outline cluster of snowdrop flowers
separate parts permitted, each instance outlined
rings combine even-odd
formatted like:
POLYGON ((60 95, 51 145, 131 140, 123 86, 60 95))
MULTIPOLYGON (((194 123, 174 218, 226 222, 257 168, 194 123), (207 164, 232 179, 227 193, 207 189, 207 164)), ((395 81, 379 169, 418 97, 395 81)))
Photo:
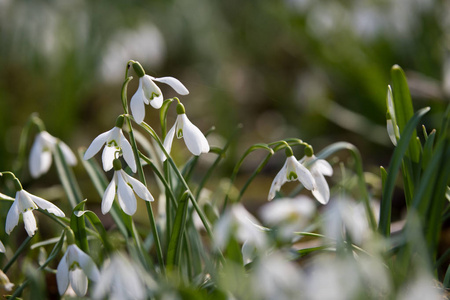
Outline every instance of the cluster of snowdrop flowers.
POLYGON ((13 181, 16 192, 15 199, 8 212, 6 219, 5 231, 9 235, 18 223, 20 214, 22 214, 25 227, 27 233, 30 237, 34 235, 37 229, 36 219, 32 211, 39 207, 59 217, 64 217, 65 215, 57 206, 46 200, 30 193, 24 190, 19 180, 10 172, 3 172, 3 174, 8 174, 13 176, 13 181))
POLYGON ((52 161, 52 156, 57 149, 59 147, 68 165, 73 166, 77 165, 77 160, 75 155, 69 147, 63 142, 59 140, 51 135, 46 131, 40 131, 37 135, 31 149, 29 161, 29 165, 30 173, 33 178, 37 178, 49 171, 52 161))
POLYGON ((305 149, 305 156, 299 161, 294 157, 293 152, 290 146, 286 145, 285 152, 287 158, 285 163, 272 182, 268 196, 268 201, 272 200, 283 185, 287 182, 298 180, 306 189, 311 190, 316 199, 322 204, 328 203, 330 195, 329 187, 323 175, 331 176, 333 172, 331 165, 325 160, 316 158, 313 153, 312 147, 309 144, 305 149))

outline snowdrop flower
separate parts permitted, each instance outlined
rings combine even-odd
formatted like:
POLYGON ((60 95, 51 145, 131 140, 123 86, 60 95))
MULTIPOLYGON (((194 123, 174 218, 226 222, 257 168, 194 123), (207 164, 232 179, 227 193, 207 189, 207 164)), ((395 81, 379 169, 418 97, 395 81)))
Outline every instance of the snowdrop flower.
POLYGON ((41 131, 36 137, 31 149, 29 161, 30 172, 33 178, 37 178, 48 171, 51 165, 52 161, 52 152, 56 151, 56 147, 58 144, 60 148, 65 159, 69 165, 73 166, 77 164, 77 160, 75 155, 67 145, 51 135, 45 131, 41 131))
POLYGON ((271 185, 268 197, 269 202, 275 197, 276 192, 280 190, 281 187, 284 183, 296 180, 303 184, 304 187, 309 190, 313 190, 315 186, 314 179, 311 174, 306 167, 299 163, 293 155, 292 149, 288 146, 286 149, 286 154, 287 158, 285 164, 275 177, 271 185))
POLYGON ((6 274, 1 270, 0 271, 0 289, 4 289, 6 291, 10 292, 14 286, 14 284, 10 282, 10 281, 6 274))
POLYGON ((77 296, 82 297, 86 294, 88 285, 88 278, 93 281, 97 281, 99 277, 99 271, 92 258, 85 253, 74 244, 70 244, 67 249, 66 252, 58 265, 56 276, 59 294, 63 295, 70 285, 75 292, 77 296))
POLYGON ((257 219, 247 211, 243 205, 238 203, 232 205, 228 211, 218 220, 214 228, 215 244, 220 249, 224 249, 232 236, 239 242, 258 249, 264 249, 267 242, 265 234, 266 228, 262 227, 257 219))
POLYGON ((101 208, 104 215, 110 210, 116 194, 117 194, 118 201, 123 211, 128 215, 132 215, 136 212, 137 206, 135 194, 136 194, 145 201, 154 201, 153 197, 144 184, 132 177, 122 170, 121 162, 117 159, 114 159, 114 175, 103 196, 101 208))
POLYGON ((21 185, 17 178, 14 179, 14 184, 17 190, 14 201, 7 215, 6 220, 5 232, 9 235, 18 223, 19 219, 19 215, 22 214, 25 228, 29 236, 32 237, 37 229, 36 220, 32 211, 38 207, 47 211, 59 217, 65 217, 64 213, 56 206, 48 201, 44 199, 31 194, 24 190, 23 190, 21 185))
POLYGON ((333 172, 332 166, 325 160, 321 159, 317 159, 313 153, 312 155, 312 149, 308 147, 311 150, 307 150, 307 155, 302 158, 299 162, 305 165, 309 168, 311 174, 314 179, 315 183, 315 187, 312 191, 315 198, 322 204, 327 204, 329 200, 330 196, 330 190, 327 182, 324 176, 332 176, 333 172))
POLYGON ((391 87, 388 84, 387 99, 386 97, 387 107, 386 119, 387 123, 387 131, 390 139, 394 146, 397 146, 397 141, 400 137, 399 128, 397 124, 394 106, 393 100, 393 96, 391 87))
POLYGON ((277 199, 262 206, 260 210, 260 214, 261 218, 265 224, 275 227, 280 236, 280 238, 284 240, 291 239, 294 237, 294 232, 303 230, 309 223, 316 211, 316 206, 313 200, 306 196, 299 196, 293 199, 285 198, 277 199))
POLYGON ((122 153, 125 160, 131 170, 135 173, 137 169, 135 159, 131 145, 125 137, 121 129, 123 125, 124 119, 123 115, 117 118, 116 124, 114 128, 108 131, 101 134, 94 139, 91 144, 86 151, 84 155, 84 160, 87 160, 91 158, 98 152, 99 152, 103 145, 105 145, 102 155, 102 160, 103 168, 106 172, 113 168, 113 161, 117 152, 122 153))
POLYGON ((163 96, 161 90, 154 82, 155 81, 161 82, 170 85, 179 95, 186 95, 190 93, 183 84, 178 79, 171 77, 166 77, 156 78, 145 74, 145 72, 142 67, 138 62, 134 62, 132 66, 139 77, 139 85, 137 90, 130 102, 131 111, 134 119, 138 124, 144 121, 145 113, 145 108, 144 104, 151 104, 154 108, 158 109, 162 106, 163 100, 163 96))
MULTIPOLYGON (((177 113, 178 115, 174 125, 169 131, 166 136, 163 144, 165 149, 167 153, 170 153, 175 133, 178 139, 183 138, 188 149, 192 154, 198 156, 202 153, 208 153, 210 149, 209 143, 206 138, 200 130, 194 125, 190 121, 187 117, 185 113, 185 108, 180 102, 177 106, 177 113)), ((167 158, 163 153, 163 160, 164 162, 167 158)))
POLYGON ((96 283, 92 296, 93 299, 103 299, 107 298, 113 300, 132 300, 146 299, 146 292, 144 276, 140 271, 139 273, 140 268, 121 255, 116 254, 106 266, 101 271, 99 280, 96 283))

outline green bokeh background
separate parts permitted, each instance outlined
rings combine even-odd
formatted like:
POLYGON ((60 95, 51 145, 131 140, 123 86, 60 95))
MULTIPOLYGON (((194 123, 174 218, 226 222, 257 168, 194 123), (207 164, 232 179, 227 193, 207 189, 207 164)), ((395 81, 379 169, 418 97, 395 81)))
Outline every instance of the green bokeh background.
MULTIPOLYGON (((387 165, 393 148, 385 130, 385 100, 391 65, 400 64, 407 73, 415 108, 433 106, 425 122, 430 129, 436 126, 449 95, 450 68, 448 51, 450 42, 449 3, 445 1, 421 0, 388 0, 320 1, 315 0, 225 1, 197 0, 149 1, 87 1, 79 0, 55 1, 0 0, 0 170, 10 169, 17 154, 20 131, 31 113, 37 111, 51 134, 62 139, 74 149, 88 146, 95 136, 113 127, 117 115, 121 114, 120 92, 127 60, 132 59, 140 61, 148 74, 158 77, 173 76, 182 81, 190 91, 189 95, 181 98, 191 119, 204 132, 214 125, 217 132, 210 137, 212 145, 221 145, 238 124, 243 124, 243 129, 229 156, 231 162, 251 144, 291 137, 300 138, 312 144, 317 151, 331 143, 342 140, 354 143, 361 151, 365 162, 372 166, 387 165)), ((157 128, 159 113, 148 106, 145 120, 157 128)), ((284 158, 280 156, 263 171, 272 177, 280 167, 284 158)), ((166 98, 177 95, 169 87, 160 84, 166 98)), ((232 164, 227 162, 222 170, 225 176, 231 174, 232 164)), ((129 85, 129 100, 137 85, 136 78, 129 85)), ((174 106, 169 115, 169 125, 174 120, 174 106)), ((180 146, 173 149, 180 152, 186 150, 180 146)), ((51 174, 43 182, 52 180, 51 174)), ((296 156, 303 155, 300 148, 296 156)))

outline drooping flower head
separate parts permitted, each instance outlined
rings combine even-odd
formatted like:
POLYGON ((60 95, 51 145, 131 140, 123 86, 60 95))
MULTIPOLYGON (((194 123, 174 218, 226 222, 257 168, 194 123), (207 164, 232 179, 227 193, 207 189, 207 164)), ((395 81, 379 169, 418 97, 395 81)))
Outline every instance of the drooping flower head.
POLYGON ((64 143, 51 135, 46 131, 40 131, 37 135, 31 149, 29 161, 29 165, 30 173, 33 178, 37 178, 48 171, 51 165, 52 161, 52 155, 56 149, 57 145, 59 146, 64 157, 67 163, 72 166, 76 165, 77 161, 76 157, 69 147, 64 143))
POLYGON ((36 220, 32 211, 38 208, 38 207, 47 211, 59 217, 64 217, 64 214, 58 207, 46 200, 29 193, 23 189, 18 179, 16 178, 14 179, 14 183, 17 193, 16 191, 15 199, 7 214, 6 221, 5 230, 7 234, 10 234, 15 227, 17 226, 19 219, 20 214, 22 214, 25 228, 29 236, 33 236, 37 229, 36 220))
POLYGON ((155 81, 161 82, 170 85, 179 95, 186 95, 190 93, 183 84, 177 79, 173 77, 166 77, 156 78, 145 74, 143 67, 138 62, 134 62, 132 65, 139 78, 139 85, 136 92, 131 99, 130 106, 134 120, 139 124, 144 120, 145 114, 145 108, 144 104, 149 104, 158 109, 161 107, 164 99, 161 90, 154 82, 155 81))
MULTIPOLYGON (((169 131, 166 136, 164 140, 164 147, 167 153, 171 154, 170 153, 174 137, 176 135, 178 139, 184 138, 185 143, 189 151, 194 155, 198 156, 202 153, 209 153, 210 147, 208 141, 199 128, 192 124, 186 115, 184 105, 180 103, 177 106, 177 113, 178 115, 174 125, 169 131)), ((167 159, 167 158, 163 153, 163 161, 167 159)))
POLYGON ((63 295, 69 287, 69 283, 72 288, 79 297, 85 296, 88 286, 88 278, 96 282, 99 278, 99 271, 93 260, 75 244, 70 244, 67 248, 66 252, 58 265, 56 276, 59 294, 63 295))
POLYGON ((116 153, 123 154, 124 158, 131 170, 135 173, 137 169, 135 159, 131 145, 125 137, 122 131, 122 127, 124 122, 124 117, 120 115, 117 119, 116 124, 114 128, 108 131, 101 134, 94 139, 91 144, 86 151, 84 155, 84 160, 87 160, 91 158, 105 145, 102 155, 103 170, 108 171, 113 168, 113 161, 116 157, 115 158, 116 153))
POLYGON ((114 159, 114 174, 110 183, 106 189, 102 199, 102 206, 101 204, 102 213, 105 214, 110 210, 116 194, 118 199, 119 204, 124 212, 129 215, 133 215, 136 211, 137 207, 137 201, 135 195, 136 194, 142 199, 146 201, 154 201, 153 197, 144 184, 129 175, 123 170, 120 162, 118 159, 114 159))
POLYGON ((330 190, 327 182, 324 176, 332 176, 333 172, 333 168, 326 160, 322 159, 318 159, 313 153, 312 147, 308 146, 306 149, 306 154, 299 162, 307 166, 310 171, 313 178, 315 182, 315 187, 312 191, 315 198, 322 204, 327 204, 330 198, 330 190))
POLYGON ((271 185, 268 197, 269 202, 275 197, 276 192, 280 190, 281 187, 284 183, 297 180, 302 183, 305 188, 309 190, 313 190, 315 186, 314 179, 310 172, 307 168, 297 161, 293 154, 292 149, 288 146, 285 151, 287 158, 285 163, 282 168, 275 177, 271 185))
POLYGON ((121 254, 115 254, 110 261, 105 264, 100 273, 100 277, 95 286, 92 296, 93 299, 129 300, 135 300, 146 299, 146 274, 141 270, 139 265, 137 265, 121 254))

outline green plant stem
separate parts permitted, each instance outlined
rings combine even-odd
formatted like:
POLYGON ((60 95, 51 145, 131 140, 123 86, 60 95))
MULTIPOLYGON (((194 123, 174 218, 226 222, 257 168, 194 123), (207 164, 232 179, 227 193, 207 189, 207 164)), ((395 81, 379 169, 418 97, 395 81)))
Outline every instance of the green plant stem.
POLYGON ((29 243, 34 236, 30 237, 28 236, 20 246, 17 250, 14 255, 11 259, 5 266, 3 269, 3 272, 6 273, 12 265, 17 259, 20 255, 26 248, 29 243))

